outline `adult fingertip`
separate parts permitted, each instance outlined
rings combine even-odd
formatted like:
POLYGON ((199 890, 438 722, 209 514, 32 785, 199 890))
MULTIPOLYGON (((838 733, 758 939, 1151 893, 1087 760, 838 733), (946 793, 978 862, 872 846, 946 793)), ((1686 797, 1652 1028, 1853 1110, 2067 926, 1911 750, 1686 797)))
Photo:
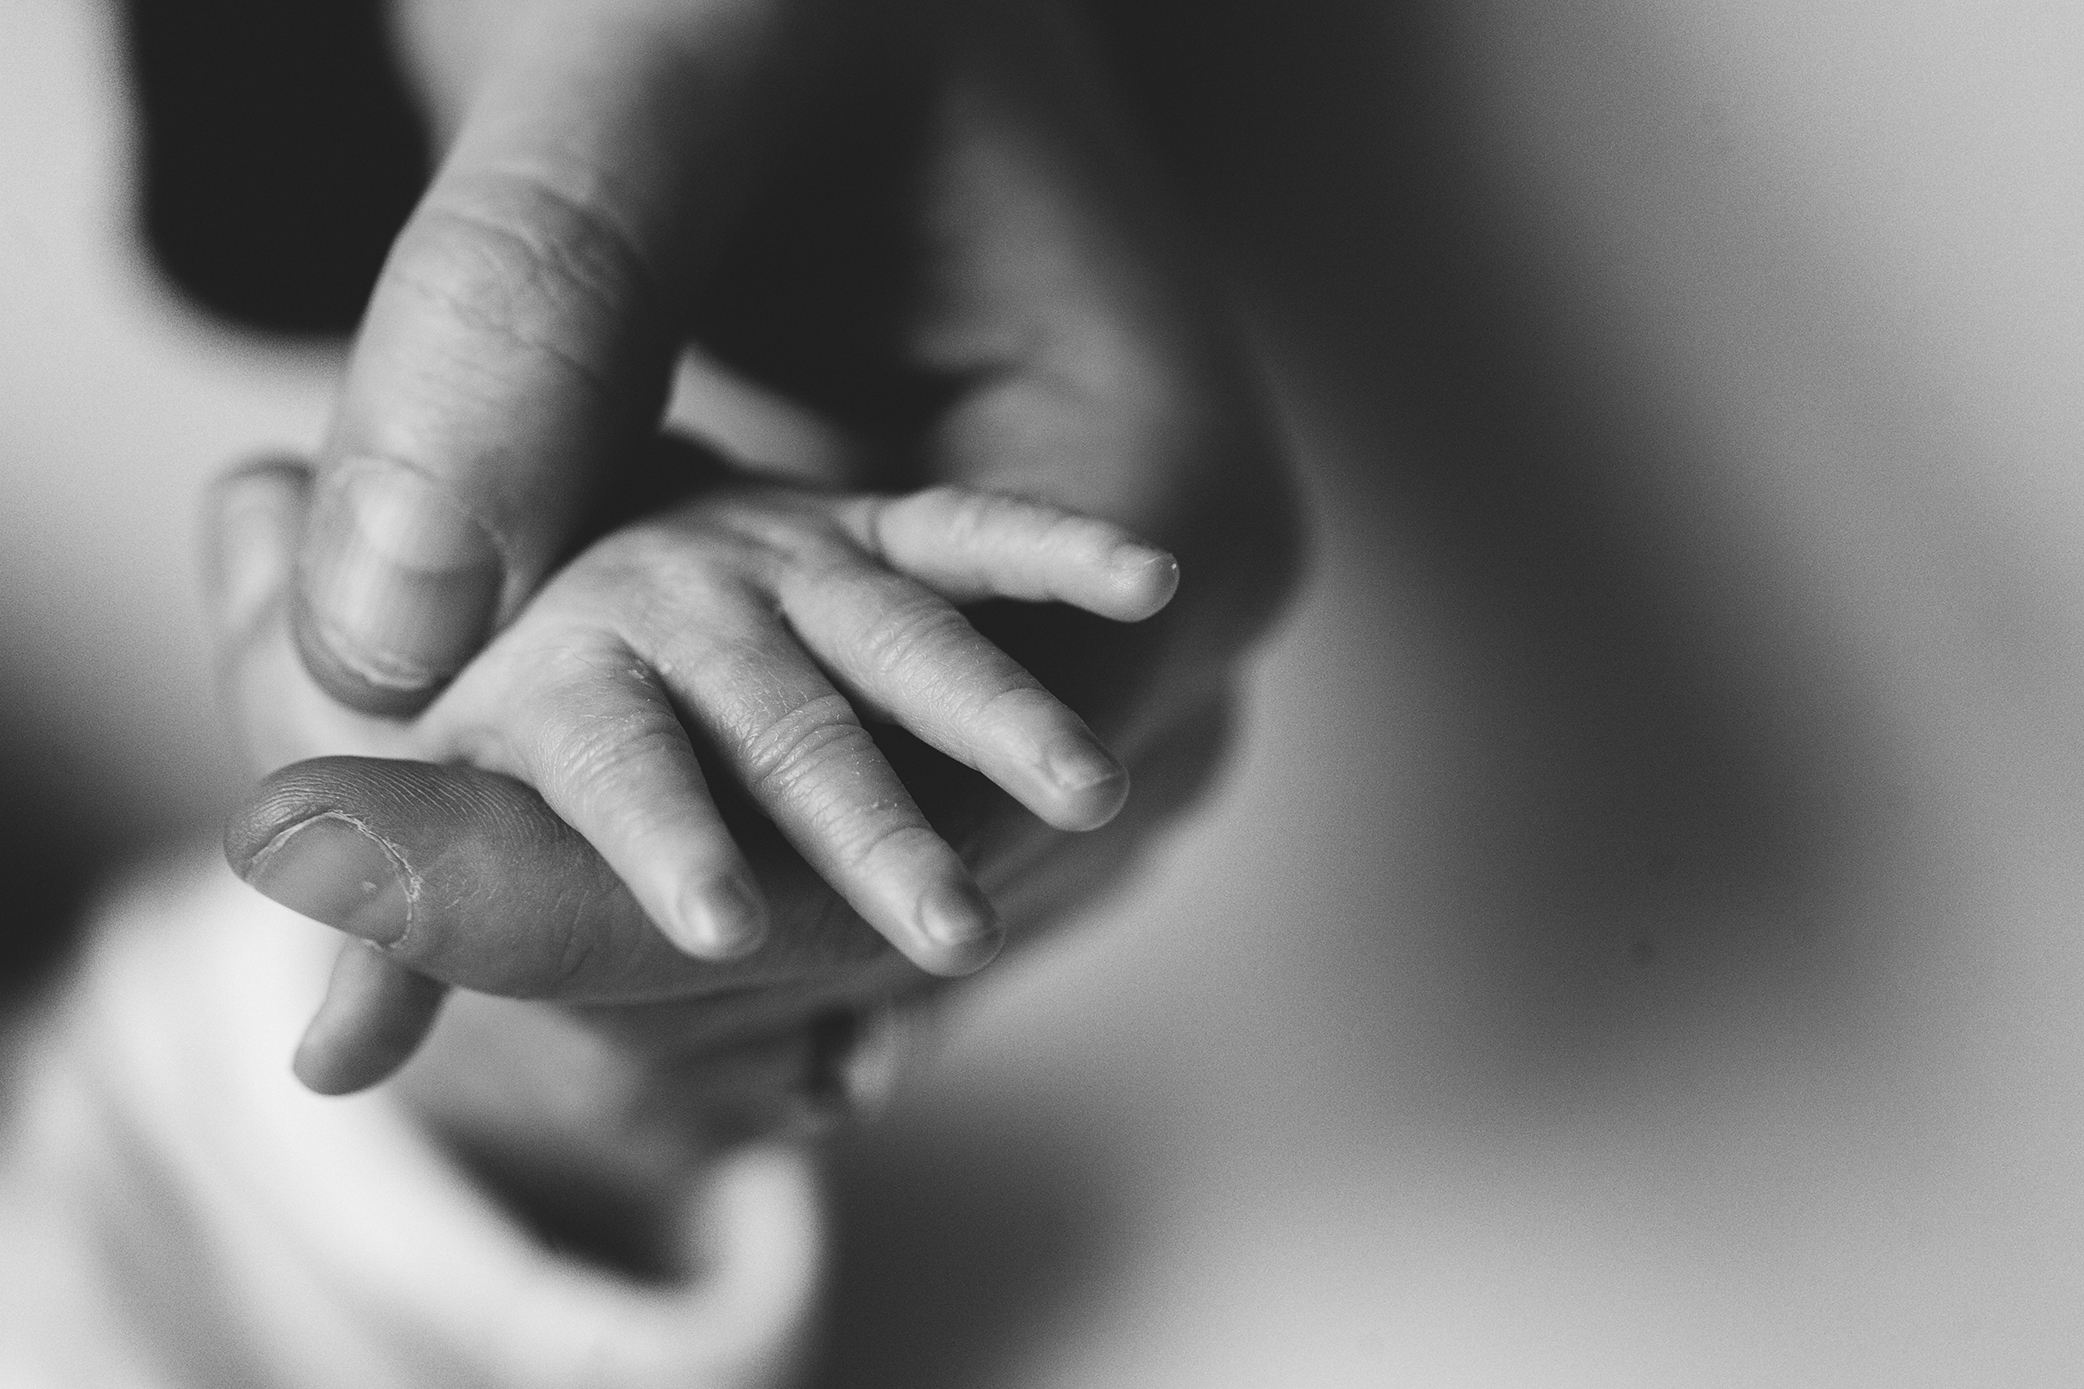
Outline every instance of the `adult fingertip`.
POLYGON ((742 958, 763 944, 768 930, 768 910, 762 894, 739 875, 727 873, 700 879, 684 887, 669 921, 668 938, 684 953, 696 958, 721 962, 742 958))
POLYGON ((292 1062, 292 1071, 306 1088, 328 1097, 352 1094, 385 1081, 409 1060, 430 1032, 447 993, 447 986, 403 967, 366 943, 348 942, 335 962, 326 994, 301 1040, 292 1062))
POLYGON ((311 674, 335 699, 365 712, 395 716, 414 714, 478 651, 492 630, 505 578, 504 560, 491 532, 449 488, 408 465, 385 459, 354 459, 334 468, 318 491, 307 532, 292 621, 298 647, 311 674))
POLYGON ((310 478, 310 467, 295 460, 269 459, 242 464, 213 480, 204 498, 204 578, 210 616, 221 633, 246 634, 286 588, 293 568, 310 478))

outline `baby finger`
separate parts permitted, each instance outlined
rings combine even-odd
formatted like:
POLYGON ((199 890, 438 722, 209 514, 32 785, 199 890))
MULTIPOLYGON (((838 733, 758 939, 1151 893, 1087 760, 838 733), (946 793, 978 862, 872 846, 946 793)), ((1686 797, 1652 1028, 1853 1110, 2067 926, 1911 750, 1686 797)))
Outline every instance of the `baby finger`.
POLYGON ((861 547, 955 603, 994 598, 1063 602, 1117 621, 1140 621, 1165 607, 1178 587, 1179 569, 1172 555, 1112 523, 1031 499, 954 487, 938 487, 897 498, 863 498, 844 507, 842 519, 861 547))
POLYGON ((551 808, 588 839, 624 880, 666 937, 691 957, 713 960, 735 959, 757 948, 767 931, 768 910, 755 878, 714 804, 688 735, 658 677, 619 640, 588 628, 566 633, 535 633, 512 659, 496 645, 429 716, 461 725, 454 741, 475 765, 517 777, 535 787, 551 808))
POLYGON ((954 850, 934 831, 849 704, 772 612, 749 604, 735 613, 736 630, 675 628, 657 633, 654 660, 685 704, 688 717, 727 761, 753 800, 804 858, 865 920, 921 968, 940 975, 963 975, 983 966, 996 952, 1003 938, 994 912, 954 850))
POLYGON ((823 572, 781 587, 782 609, 806 644, 842 682, 926 743, 984 774, 1054 828, 1077 830, 1097 829, 1118 814, 1129 792, 1128 774, 1079 717, 941 597, 909 579, 866 563, 823 572))

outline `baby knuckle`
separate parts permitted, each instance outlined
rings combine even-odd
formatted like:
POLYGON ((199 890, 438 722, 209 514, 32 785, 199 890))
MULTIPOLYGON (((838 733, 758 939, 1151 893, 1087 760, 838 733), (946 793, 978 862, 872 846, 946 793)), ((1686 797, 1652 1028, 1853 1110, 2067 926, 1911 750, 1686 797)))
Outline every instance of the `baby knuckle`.
POLYGON ((958 641, 969 632, 969 624, 954 608, 926 596, 894 599, 860 629, 856 644, 866 660, 878 671, 891 673, 916 671, 925 662, 932 662, 954 642, 958 641))
POLYGON ((843 696, 835 692, 808 699, 752 730, 743 738, 740 753, 741 769, 752 792, 763 798, 788 796, 820 771, 838 761, 854 761, 873 748, 872 740, 843 696))
POLYGON ((646 706, 570 715, 545 731, 539 756, 556 778, 577 789, 581 795, 615 801, 631 775, 678 759, 687 740, 685 732, 667 708, 646 706))

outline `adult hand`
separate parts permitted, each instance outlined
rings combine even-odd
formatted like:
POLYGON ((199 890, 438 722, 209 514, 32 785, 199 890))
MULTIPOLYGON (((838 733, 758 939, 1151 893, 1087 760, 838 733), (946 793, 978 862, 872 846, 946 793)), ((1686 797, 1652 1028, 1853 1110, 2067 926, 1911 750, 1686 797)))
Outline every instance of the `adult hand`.
MULTIPOLYGON (((930 758, 907 762, 927 815, 964 849, 1009 920, 1048 915, 1101 857, 1125 856, 1167 803, 1150 783, 1162 766, 1194 781, 1237 653, 1277 604, 1292 566, 1291 508, 1252 377, 1208 288, 1170 235, 1053 10, 1035 3, 875 8, 810 3, 545 0, 503 45, 451 44, 474 59, 430 62, 457 138, 376 291, 321 460, 289 614, 227 625, 263 765, 327 752, 410 757, 416 711, 618 500, 631 458, 656 422, 683 339, 847 431, 876 463, 868 482, 896 487, 940 480, 1026 492, 1117 520, 1172 548, 1188 577, 1173 610, 1150 626, 1115 634, 1047 613, 992 613, 993 633, 1107 738, 1141 781, 1129 818, 1092 840, 1059 836, 930 758), (292 631, 305 668, 263 634, 292 631)), ((513 975, 515 933, 561 930, 571 960, 611 962, 641 919, 584 846, 525 796, 462 791, 470 773, 417 768, 387 783, 335 762, 270 785, 234 826, 234 860, 317 814, 375 817, 455 874, 443 921, 453 946, 418 962, 457 984, 606 1001, 561 979, 513 975)), ((688 985, 703 1029, 730 1013, 713 995, 743 986, 886 989, 904 975, 808 882, 799 897, 775 890, 780 928, 767 952, 688 985)), ((275 855, 276 887, 296 876, 312 913, 351 930, 357 877, 348 863, 292 868, 275 855)), ((335 1001, 374 992, 395 1021, 431 1014, 433 992, 394 967, 349 965, 335 1001)), ((419 1025, 396 1021, 390 1052, 409 1051, 419 1025)))

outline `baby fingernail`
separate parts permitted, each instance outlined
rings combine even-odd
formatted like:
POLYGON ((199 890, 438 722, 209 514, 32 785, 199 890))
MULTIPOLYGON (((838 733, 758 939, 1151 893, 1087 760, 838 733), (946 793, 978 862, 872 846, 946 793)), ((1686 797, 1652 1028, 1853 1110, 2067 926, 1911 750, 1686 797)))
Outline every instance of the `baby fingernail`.
POLYGON ((313 512, 299 594, 298 629, 308 660, 337 668, 371 689, 371 702, 398 705, 378 712, 410 712, 475 654, 491 630, 504 577, 501 556, 490 535, 449 490, 414 469, 385 460, 349 461, 329 478, 313 512))
POLYGON ((1064 791, 1081 792, 1112 782, 1126 780, 1126 770, 1101 747, 1089 739, 1064 737, 1048 748, 1044 756, 1045 767, 1052 780, 1064 791))
POLYGON ((929 941, 945 950, 962 952, 961 968, 978 968, 996 953, 1001 935, 995 911, 979 889, 972 882, 943 882, 928 890, 920 904, 919 927, 929 941))
POLYGON ((1126 585, 1134 590, 1140 602, 1154 612, 1166 605, 1177 591, 1181 574, 1178 562, 1170 553, 1143 545, 1127 545, 1116 551, 1110 566, 1126 585))
POLYGON ((380 945, 392 945, 405 937, 411 921, 411 886, 401 864, 383 843, 339 815, 323 814, 286 829, 253 859, 246 872, 246 883, 283 906, 332 927, 380 945))
POLYGON ((761 943, 766 931, 767 913, 759 894, 734 875, 723 875, 695 883, 684 891, 678 905, 676 930, 670 934, 679 948, 702 959, 727 960, 747 954, 761 943))

